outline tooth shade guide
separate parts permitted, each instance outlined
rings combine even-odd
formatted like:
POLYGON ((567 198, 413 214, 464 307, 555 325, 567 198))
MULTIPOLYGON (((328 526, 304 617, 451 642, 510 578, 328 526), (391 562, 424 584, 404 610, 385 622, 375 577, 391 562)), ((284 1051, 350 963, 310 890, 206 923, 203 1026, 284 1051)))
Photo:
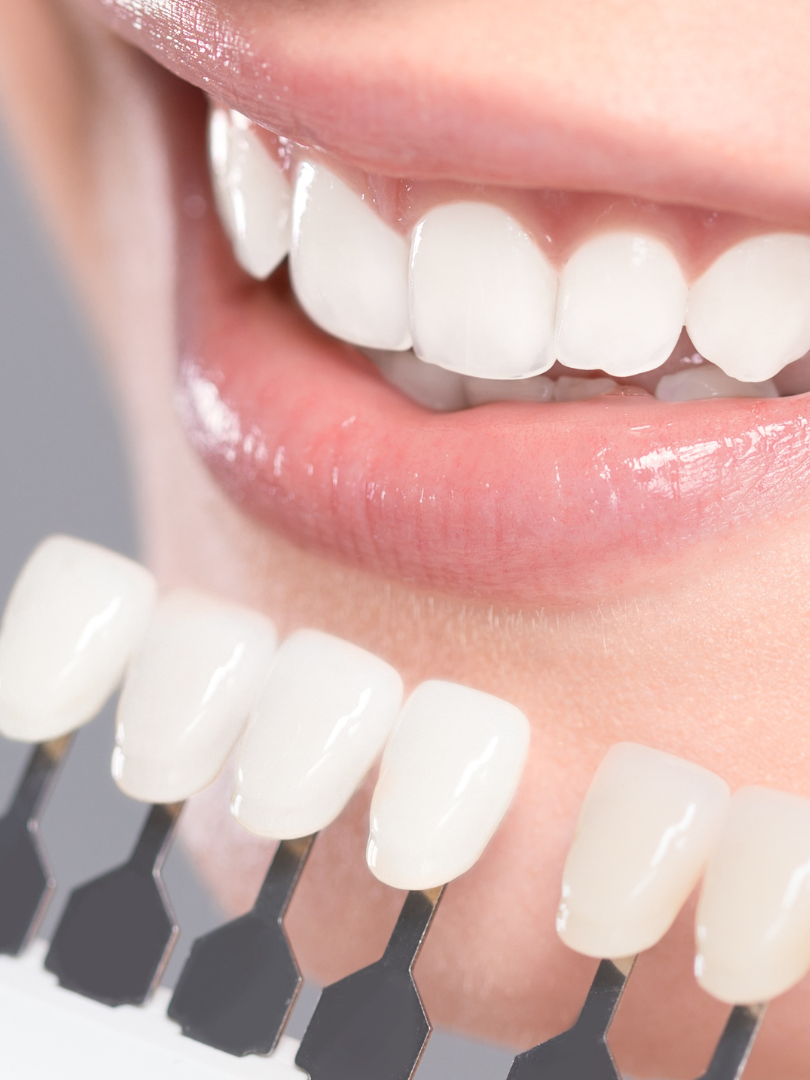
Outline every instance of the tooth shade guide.
POLYGON ((234 748, 263 684, 276 647, 276 631, 271 621, 257 612, 191 590, 177 589, 162 597, 143 640, 130 665, 119 702, 116 720, 116 743, 112 763, 113 778, 124 793, 145 803, 182 802, 214 781, 234 748))
POLYGON ((235 819, 251 833, 275 839, 293 839, 322 830, 338 817, 379 756, 399 712, 403 690, 402 678, 391 666, 369 652, 339 638, 314 630, 299 630, 286 639, 275 656, 239 746, 231 810, 235 819))
POLYGON ((70 735, 38 745, 31 753, 7 814, 0 821, 0 953, 16 955, 30 942, 44 916, 56 884, 50 872, 38 838, 39 822, 49 793, 74 736, 70 735))
POLYGON ((621 1080, 607 1043, 607 1036, 636 958, 622 958, 616 961, 601 960, 581 1011, 574 1025, 566 1031, 517 1056, 506 1080, 615 1080, 621 1080))
POLYGON ((516 791, 529 746, 529 726, 525 716, 515 707, 491 695, 440 680, 422 682, 407 700, 385 749, 371 805, 367 861, 374 875, 391 887, 415 890, 438 887, 467 871, 476 862, 506 813, 516 791))
POLYGON ((86 1080, 215 1080, 236 1080, 240 1077, 270 1080, 302 1080, 293 1063, 297 1042, 285 1037, 271 1059, 236 1060, 199 1043, 182 1038, 176 1025, 165 1016, 170 991, 161 987, 148 1007, 113 1009, 65 990, 40 966, 46 944, 38 940, 21 958, 0 958, 0 1015, 2 1019, 2 1075, 10 1080, 52 1080, 56 1077, 86 1080))
POLYGON ((160 870, 172 840, 182 806, 176 804, 151 807, 129 861, 72 891, 54 935, 44 964, 64 987, 108 1005, 142 1004, 148 1000, 157 986, 179 931, 160 877, 160 870))
POLYGON ((30 744, 56 738, 75 730, 94 717, 117 685, 132 652, 143 634, 155 602, 156 584, 148 571, 133 561, 97 545, 58 534, 40 542, 20 572, 7 603, 0 632, 0 734, 30 744))
POLYGON ((444 891, 440 888, 412 891, 408 894, 382 959, 325 988, 296 1054, 296 1064, 314 1080, 378 1080, 382 1076, 395 1080, 409 1080, 418 1065, 430 1035, 431 1027, 412 976, 412 970, 444 891))
POLYGON ((725 828, 711 856, 702 885, 696 918, 696 944, 695 974, 703 989, 728 1004, 748 1004, 769 1000, 796 985, 810 971, 810 887, 807 880, 810 863, 810 800, 763 787, 742 787, 733 795, 725 828))
POLYGON ((613 746, 600 765, 585 798, 563 872, 562 893, 556 926, 564 943, 579 952, 599 958, 633 955, 655 945, 665 934, 698 881, 723 827, 729 803, 729 786, 711 771, 669 754, 630 742, 613 746))
POLYGON ((311 837, 280 842, 253 907, 248 913, 195 940, 169 1005, 168 1016, 181 1026, 184 1035, 233 1055, 270 1054, 279 1041, 301 987, 302 978, 283 926, 283 919, 315 838, 311 837))

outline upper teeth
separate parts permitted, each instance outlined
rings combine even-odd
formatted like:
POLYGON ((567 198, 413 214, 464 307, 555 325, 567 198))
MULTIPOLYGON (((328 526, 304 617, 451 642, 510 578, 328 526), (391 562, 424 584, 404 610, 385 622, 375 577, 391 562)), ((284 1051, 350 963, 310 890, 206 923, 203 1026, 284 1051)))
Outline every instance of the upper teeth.
POLYGON ((546 371, 554 362, 553 336, 556 277, 550 265, 518 223, 499 207, 475 202, 440 206, 430 211, 414 229, 410 257, 410 310, 414 349, 419 358, 452 371, 485 378, 520 379, 546 371))
POLYGON ((701 354, 738 380, 756 382, 769 379, 788 363, 797 359, 810 348, 810 237, 794 234, 776 234, 750 238, 725 251, 691 288, 686 326, 694 345, 701 354))
POLYGON ((667 359, 680 335, 686 313, 687 289, 677 261, 671 251, 660 241, 628 232, 611 232, 586 241, 573 255, 562 272, 557 310, 557 358, 566 366, 579 369, 599 368, 614 376, 628 376, 654 369, 667 359))
POLYGON ((290 216, 290 189, 279 163, 270 156, 246 119, 239 113, 217 109, 212 112, 209 129, 209 157, 217 206, 223 224, 231 240, 237 261, 248 273, 259 279, 267 278, 289 252, 290 216))
MULTIPOLYGON (((256 277, 266 277, 289 248, 292 285, 303 308, 318 326, 347 342, 383 351, 414 349, 420 359, 455 373, 495 381, 525 379, 546 371, 556 359, 571 369, 600 370, 624 378, 656 369, 667 359, 685 323, 697 351, 736 381, 763 383, 810 349, 810 236, 777 233, 745 239, 727 251, 689 288, 673 251, 657 238, 626 229, 604 232, 583 242, 558 275, 523 227, 502 208, 482 201, 444 204, 427 211, 408 239, 383 221, 368 201, 322 164, 304 160, 296 170, 290 238, 284 192, 287 182, 281 168, 239 114, 215 108, 211 117, 210 144, 217 203, 241 264, 256 277)), ((691 387, 689 396, 700 396, 699 388, 691 387)))
POLYGON ((322 166, 305 161, 298 169, 293 204, 293 221, 290 269, 293 287, 302 306, 313 321, 331 334, 358 345, 384 349, 407 349, 411 346, 407 302, 407 272, 408 250, 406 241, 380 219, 378 215, 339 178, 322 166))

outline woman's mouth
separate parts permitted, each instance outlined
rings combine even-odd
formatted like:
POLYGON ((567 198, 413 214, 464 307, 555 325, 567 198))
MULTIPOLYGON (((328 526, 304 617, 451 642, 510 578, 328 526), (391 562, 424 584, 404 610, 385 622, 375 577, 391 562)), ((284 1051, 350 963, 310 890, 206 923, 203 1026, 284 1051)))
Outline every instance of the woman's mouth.
POLYGON ((181 412, 193 442, 220 482, 246 510, 298 542, 382 575, 440 591, 514 603, 575 604, 661 581, 692 552, 727 543, 738 531, 790 512, 804 494, 809 450, 803 392, 810 387, 810 238, 800 230, 730 214, 598 194, 521 189, 376 176, 257 128, 241 114, 213 109, 208 139, 219 221, 212 211, 200 123, 194 153, 180 172, 181 412))

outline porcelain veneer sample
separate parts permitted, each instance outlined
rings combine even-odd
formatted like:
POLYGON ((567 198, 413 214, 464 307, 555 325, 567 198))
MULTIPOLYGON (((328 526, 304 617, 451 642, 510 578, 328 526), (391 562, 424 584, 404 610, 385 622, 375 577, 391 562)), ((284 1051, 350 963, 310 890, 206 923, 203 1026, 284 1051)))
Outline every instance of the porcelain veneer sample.
POLYGON ((747 787, 735 793, 722 837, 708 864, 698 908, 696 974, 703 989, 727 1003, 748 1004, 768 1000, 795 985, 810 970, 810 800, 765 788, 747 787))
POLYGON ((516 790, 529 746, 529 723, 519 709, 491 695, 447 682, 431 681, 419 685, 405 704, 385 750, 371 808, 367 861, 373 873, 383 882, 397 888, 416 890, 437 887, 461 875, 475 863, 503 818, 516 790))
POLYGON ((152 575, 137 563, 102 547, 66 536, 52 536, 40 544, 27 561, 11 593, 0 630, 0 732, 7 737, 31 743, 60 737, 91 719, 101 707, 122 676, 125 665, 145 629, 155 603, 156 588, 152 575))
POLYGON ((218 774, 236 742, 265 681, 276 646, 276 631, 271 621, 258 613, 188 590, 178 590, 161 599, 141 647, 133 658, 119 703, 112 768, 119 787, 130 796, 148 803, 181 802, 208 785, 218 774))
POLYGON ((353 644, 315 630, 302 630, 290 636, 279 650, 240 746, 231 813, 250 832, 279 839, 302 837, 321 830, 338 816, 383 748, 399 711, 403 690, 401 677, 390 665, 353 644))
POLYGON ((565 866, 557 927, 562 939, 569 947, 590 956, 613 959, 631 956, 655 944, 665 934, 697 882, 724 823, 730 794, 727 784, 714 773, 682 759, 638 744, 622 743, 611 748, 599 768, 585 798, 565 866))

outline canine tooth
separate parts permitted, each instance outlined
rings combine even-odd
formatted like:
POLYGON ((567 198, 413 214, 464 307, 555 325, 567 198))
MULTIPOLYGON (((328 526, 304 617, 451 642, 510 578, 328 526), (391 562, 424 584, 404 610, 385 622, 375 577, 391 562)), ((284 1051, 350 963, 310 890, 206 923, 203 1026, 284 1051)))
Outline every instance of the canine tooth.
POLYGON ((464 383, 468 403, 473 406, 503 401, 519 401, 546 402, 554 400, 555 385, 551 379, 541 375, 526 379, 501 380, 464 377, 464 383))
POLYGON ((443 681, 423 682, 406 702, 383 755, 379 778, 372 799, 367 857, 369 868, 382 882, 400 889, 421 890, 440 886, 465 872, 476 862, 503 817, 516 790, 529 745, 529 726, 525 716, 515 707, 491 695, 443 681))
POLYGON ((402 698, 402 679, 389 664, 348 642, 314 630, 302 630, 290 636, 277 652, 266 683, 241 742, 237 765, 237 778, 231 806, 233 815, 248 831, 278 839, 291 839, 317 832, 337 817, 379 754, 395 720, 402 698))
POLYGON ((678 261, 666 245, 651 237, 623 231, 601 234, 585 242, 572 256, 561 275, 556 318, 556 357, 566 367, 585 369, 601 369, 613 376, 626 377, 657 367, 669 357, 680 335, 686 313, 687 289, 678 261))
POLYGON ((583 803, 574 839, 565 864, 557 929, 566 945, 589 956, 612 959, 631 956, 654 945, 667 931, 696 883, 721 830, 728 807, 729 789, 723 780, 706 769, 666 753, 632 743, 614 745, 600 765, 583 803))
POLYGON ((384 379, 413 401, 435 411, 444 412, 457 411, 466 407, 468 402, 464 379, 458 374, 419 360, 411 350, 402 352, 373 350, 364 351, 379 369, 384 379))
POLYGON ((91 543, 64 536, 52 536, 40 544, 26 562, 9 597, 0 634, 0 732, 9 738, 36 743, 62 736, 92 718, 119 682, 130 654, 145 629, 155 601, 156 587, 150 572, 129 559, 91 543))
POLYGON ((566 376, 559 376, 554 385, 554 399, 558 402, 565 402, 585 400, 614 392, 618 389, 618 384, 612 379, 606 377, 592 378, 582 378, 566 376))
POLYGON ((662 377, 656 386, 655 395, 659 400, 669 402, 678 402, 720 397, 768 398, 779 397, 779 392, 772 381, 756 383, 738 381, 714 365, 708 363, 691 368, 687 368, 662 377))
POLYGON ((421 359, 458 373, 489 379, 519 379, 546 371, 553 363, 553 328, 556 279, 554 271, 524 229, 501 208, 484 203, 466 202, 441 206, 429 211, 414 229, 410 261, 410 317, 415 352, 421 359))
POLYGON ((217 776, 239 736, 265 680, 275 648, 276 633, 270 620, 255 612, 188 590, 175 590, 160 601, 142 644, 133 658, 119 702, 112 770, 119 787, 133 798, 152 803, 179 803, 206 786, 217 776))
POLYGON ((737 380, 760 383, 772 377, 784 366, 800 357, 810 349, 810 236, 795 234, 772 234, 748 239, 725 251, 690 289, 686 324, 689 335, 699 353, 737 380))
POLYGON ((408 321, 408 242, 384 222, 368 204, 325 166, 305 160, 299 168, 294 190, 292 220, 291 279, 296 296, 309 317, 326 332, 354 344, 382 350, 406 350, 412 345, 408 321))
POLYGON ((709 861, 698 906, 696 974, 703 989, 727 1003, 748 1004, 768 1000, 795 985, 810 968, 810 800, 756 786, 740 789, 732 798, 727 824, 709 861))
POLYGON ((237 262, 247 273, 258 279, 267 278, 286 257, 290 246, 290 188, 279 162, 269 153, 246 117, 235 111, 216 108, 211 111, 209 119, 209 159, 216 205, 224 228, 231 241, 237 262))

